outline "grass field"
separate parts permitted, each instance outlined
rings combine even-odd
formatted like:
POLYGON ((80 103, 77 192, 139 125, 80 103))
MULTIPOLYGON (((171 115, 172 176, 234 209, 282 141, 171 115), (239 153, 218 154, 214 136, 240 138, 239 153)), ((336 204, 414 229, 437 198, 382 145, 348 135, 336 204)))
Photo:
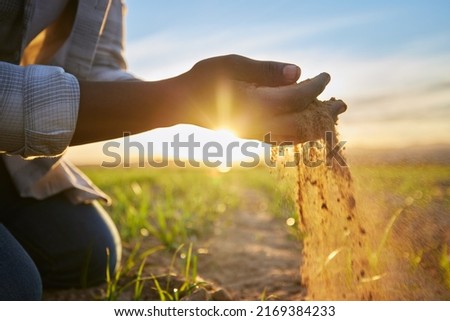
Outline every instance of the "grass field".
MULTIPOLYGON (((174 295, 170 282, 164 281, 166 288, 160 289, 153 276, 160 275, 175 275, 179 282, 187 281, 193 283, 184 287, 195 289, 198 285, 195 279, 197 259, 195 250, 190 254, 190 245, 195 249, 200 239, 206 239, 213 234, 215 229, 232 219, 233 214, 243 206, 242 194, 248 189, 256 190, 264 195, 268 200, 268 209, 283 225, 286 220, 286 232, 290 238, 298 238, 298 231, 295 226, 296 210, 293 190, 296 182, 292 174, 286 175, 289 179, 279 179, 280 173, 263 168, 248 170, 232 170, 224 174, 214 169, 174 168, 156 169, 128 168, 110 169, 86 167, 82 170, 104 191, 112 198, 112 205, 106 208, 116 223, 123 241, 124 253, 123 267, 118 279, 109 281, 104 290, 95 292, 95 298, 106 299, 130 298, 130 294, 124 296, 122 292, 133 292, 138 278, 148 281, 158 291, 158 297, 145 295, 141 298, 174 300, 180 298, 174 295), (161 262, 160 266, 151 266, 154 257, 161 262), (146 275, 142 276, 143 270, 146 275)), ((142 297, 134 293, 131 298, 137 299, 142 297)))
POLYGON ((373 230, 377 230, 380 237, 373 242, 372 260, 382 262, 380 272, 386 274, 385 287, 396 282, 398 294, 393 295, 397 298, 407 298, 411 300, 450 300, 450 166, 438 165, 423 165, 391 165, 356 167, 352 169, 356 179, 357 199, 359 203, 359 208, 372 215, 374 224, 373 230))
POLYGON ((180 168, 150 169, 131 168, 123 169, 83 168, 84 172, 104 191, 112 198, 112 205, 109 209, 110 214, 119 227, 122 238, 126 241, 132 241, 139 237, 151 235, 156 238, 166 247, 173 250, 184 244, 191 242, 200 236, 207 236, 213 229, 216 221, 239 207, 241 201, 240 196, 242 189, 252 188, 261 191, 270 198, 271 210, 274 214, 283 218, 295 217, 295 195, 291 192, 296 183, 293 174, 285 175, 287 179, 280 179, 279 174, 262 167, 257 169, 245 170, 232 170, 226 173, 221 173, 214 169, 180 168))
MULTIPOLYGON (((232 170, 224 174, 212 169, 181 169, 177 168, 155 169, 110 169, 87 167, 82 170, 104 191, 112 198, 112 205, 107 209, 118 226, 124 245, 124 256, 121 271, 116 277, 109 276, 107 284, 88 294, 80 294, 82 299, 134 299, 177 300, 202 288, 210 289, 210 285, 198 275, 197 271, 202 263, 197 257, 202 250, 197 244, 208 238, 241 208, 246 189, 256 191, 266 198, 268 206, 267 212, 271 213, 280 225, 286 225, 286 237, 295 239, 300 244, 302 239, 296 227, 296 212, 295 195, 296 183, 295 172, 272 170, 263 167, 249 170, 232 170)), ((376 206, 383 209, 382 213, 394 213, 405 205, 430 212, 442 211, 446 216, 450 216, 450 166, 438 165, 369 165, 351 167, 355 179, 359 206, 376 206)), ((444 281, 450 288, 450 265, 448 256, 443 256, 440 263, 444 281)), ((271 293, 261 293, 261 299, 267 298, 271 293)), ((218 286, 226 288, 226 283, 218 286)))

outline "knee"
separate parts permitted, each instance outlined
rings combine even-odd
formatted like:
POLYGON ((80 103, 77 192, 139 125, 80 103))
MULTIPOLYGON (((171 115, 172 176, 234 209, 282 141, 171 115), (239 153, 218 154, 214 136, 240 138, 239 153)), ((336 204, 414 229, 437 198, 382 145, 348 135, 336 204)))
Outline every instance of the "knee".
POLYGON ((113 275, 117 270, 120 264, 122 249, 120 238, 116 227, 107 213, 96 201, 91 207, 94 212, 90 220, 91 228, 86 231, 85 240, 86 238, 85 248, 81 250, 81 286, 92 286, 97 285, 105 281, 107 273, 113 275))
POLYGON ((67 230, 66 240, 67 244, 53 256, 53 260, 51 264, 46 264, 41 270, 43 282, 45 288, 71 288, 69 287, 82 288, 98 285, 104 282, 108 271, 112 276, 117 269, 120 263, 122 249, 119 235, 116 227, 107 213, 96 201, 92 204, 76 205, 76 213, 70 216, 66 215, 66 220, 70 221, 71 228, 67 230))
POLYGON ((33 263, 30 262, 16 268, 14 272, 9 274, 10 279, 4 285, 0 291, 0 301, 37 301, 42 299, 43 290, 40 275, 37 269, 33 263))
MULTIPOLYGON (((30 259, 29 261, 20 263, 12 267, 6 276, 2 277, 0 292, 0 301, 37 301, 42 299, 42 285, 40 276, 38 271, 30 259)), ((2 273, 6 271, 1 271, 2 273)))
POLYGON ((42 284, 40 275, 36 266, 30 257, 4 226, 0 223, 0 301, 12 301, 16 300, 20 301, 37 300, 41 300, 42 294, 42 284))
MULTIPOLYGON (((91 286, 99 284, 106 280, 106 274, 114 275, 120 264, 122 251, 122 247, 119 235, 114 225, 110 225, 108 221, 110 220, 109 217, 106 221, 106 226, 102 226, 98 228, 94 238, 95 241, 91 242, 87 249, 85 257, 86 266, 86 285, 91 286)), ((105 211, 102 208, 101 211, 105 211)))

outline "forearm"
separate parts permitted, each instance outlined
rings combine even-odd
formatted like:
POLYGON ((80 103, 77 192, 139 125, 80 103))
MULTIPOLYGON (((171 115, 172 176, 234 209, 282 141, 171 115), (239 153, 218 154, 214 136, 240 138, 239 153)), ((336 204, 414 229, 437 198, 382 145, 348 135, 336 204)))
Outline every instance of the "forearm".
POLYGON ((160 127, 172 126, 179 123, 188 122, 189 113, 184 102, 188 94, 185 77, 182 75, 175 78, 154 82, 132 81, 102 82, 80 81, 80 101, 77 125, 70 145, 76 145, 121 137, 124 132, 134 134, 160 127))
MULTIPOLYGON (((235 55, 229 55, 204 60, 196 64, 191 70, 175 78, 154 82, 80 82, 81 96, 77 126, 71 144, 74 145, 121 137, 125 131, 133 134, 160 127, 171 126, 180 123, 187 123, 209 128, 231 125, 238 129, 245 138, 260 139, 267 132, 295 136, 297 127, 291 124, 292 115, 299 113, 307 107, 325 88, 331 77, 325 72, 311 79, 296 83, 301 71, 296 66, 283 63, 258 61, 235 55)), ((346 109, 345 103, 331 105, 330 111, 335 117, 346 109)))

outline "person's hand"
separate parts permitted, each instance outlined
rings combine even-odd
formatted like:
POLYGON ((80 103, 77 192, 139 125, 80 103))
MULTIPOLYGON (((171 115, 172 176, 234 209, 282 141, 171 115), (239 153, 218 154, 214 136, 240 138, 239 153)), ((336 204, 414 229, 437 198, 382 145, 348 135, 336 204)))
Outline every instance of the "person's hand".
MULTIPOLYGON (((323 91, 330 80, 330 76, 325 72, 311 79, 296 83, 300 76, 300 68, 294 65, 285 63, 268 61, 258 61, 236 55, 229 55, 203 60, 196 64, 186 75, 192 96, 189 102, 190 107, 188 111, 193 123, 210 128, 231 127, 237 131, 241 137, 262 140, 265 134, 270 132, 272 136, 299 142, 297 138, 297 123, 299 118, 297 114, 303 110, 323 91)), ((346 105, 341 101, 337 100, 329 107, 332 118, 337 119, 338 115, 346 110, 346 105)))
MULTIPOLYGON (((79 81, 80 91, 80 99, 76 129, 72 137, 71 146, 120 137, 126 132, 134 134, 153 129, 184 123, 192 124, 214 129, 225 127, 236 130, 238 135, 244 138, 263 140, 269 132, 274 143, 279 144, 288 140, 295 144, 301 142, 298 123, 301 118, 300 114, 324 89, 330 79, 329 74, 323 73, 309 80, 297 83, 301 70, 295 65, 277 62, 257 61, 235 55, 230 55, 204 60, 196 64, 190 71, 173 78, 150 82, 142 81, 79 81)), ((340 100, 327 104, 331 117, 335 118, 347 108, 340 100)))

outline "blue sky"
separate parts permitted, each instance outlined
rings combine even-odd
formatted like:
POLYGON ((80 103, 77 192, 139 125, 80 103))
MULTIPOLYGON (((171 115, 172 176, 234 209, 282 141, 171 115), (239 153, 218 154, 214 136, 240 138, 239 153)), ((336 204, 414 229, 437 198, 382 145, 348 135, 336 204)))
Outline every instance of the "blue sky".
MULTIPOLYGON (((307 30, 312 34, 294 43, 285 43, 278 48, 283 49, 283 45, 289 49, 316 46, 325 48, 345 50, 369 55, 388 54, 400 49, 405 45, 418 39, 439 36, 448 36, 450 5, 447 1, 405 1, 293 1, 163 1, 128 0, 128 41, 135 41, 156 33, 173 32, 183 35, 207 36, 214 33, 232 29, 241 37, 260 36, 259 30, 265 31, 295 28, 299 31, 307 30), (326 26, 315 31, 310 28, 322 23, 326 26)), ((441 49, 449 49, 450 39, 446 37, 441 49)))
MULTIPOLYGON (((450 142, 450 1, 315 1, 295 0, 273 1, 221 1, 217 0, 161 1, 127 0, 127 38, 126 55, 130 71, 143 79, 155 80, 177 75, 189 69, 195 62, 208 57, 231 53, 235 53, 258 59, 286 61, 298 64, 302 69, 302 80, 324 71, 330 72, 332 80, 320 98, 325 99, 335 97, 343 99, 349 106, 348 111, 340 117, 339 129, 342 139, 348 142, 348 147, 400 147, 450 142)), ((168 134, 156 131, 145 139, 168 139, 168 134)))

